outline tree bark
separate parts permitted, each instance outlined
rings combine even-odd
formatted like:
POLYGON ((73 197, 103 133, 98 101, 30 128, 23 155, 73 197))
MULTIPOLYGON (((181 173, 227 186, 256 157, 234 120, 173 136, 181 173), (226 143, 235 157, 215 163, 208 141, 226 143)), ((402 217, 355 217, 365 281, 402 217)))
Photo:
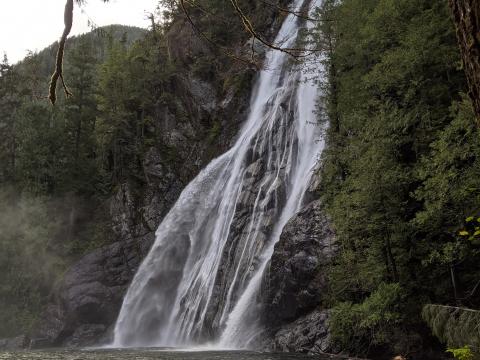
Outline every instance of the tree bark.
POLYGON ((458 305, 460 305, 457 286, 457 278, 455 270, 455 266, 456 265, 452 264, 450 266, 450 273, 452 286, 454 294, 455 302, 458 305))
POLYGON ((469 95, 472 100, 478 123, 480 124, 480 0, 449 0, 450 6, 453 16, 457 32, 457 37, 461 51, 462 59, 468 83, 469 91, 469 95))
POLYGON ((59 78, 61 79, 64 90, 67 97, 72 95, 69 91, 65 84, 63 77, 63 60, 65 47, 67 38, 71 31, 73 24, 74 0, 67 0, 66 2, 64 14, 64 23, 65 27, 62 36, 60 40, 56 58, 56 62, 55 71, 51 78, 49 89, 49 95, 48 97, 52 104, 55 105, 57 99, 56 90, 57 83, 59 78))

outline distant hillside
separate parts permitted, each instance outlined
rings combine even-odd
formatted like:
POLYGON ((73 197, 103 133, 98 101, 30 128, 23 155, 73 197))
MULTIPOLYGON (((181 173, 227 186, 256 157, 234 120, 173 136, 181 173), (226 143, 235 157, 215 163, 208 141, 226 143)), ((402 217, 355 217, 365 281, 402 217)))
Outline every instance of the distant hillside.
MULTIPOLYGON (((131 26, 119 25, 110 25, 94 29, 90 32, 72 37, 67 40, 66 51, 65 65, 68 66, 68 51, 76 47, 81 43, 86 42, 94 49, 93 54, 99 64, 104 61, 108 52, 109 43, 116 41, 124 40, 128 48, 138 40, 142 39, 146 33, 145 29, 131 26)), ((53 71, 55 65, 55 61, 58 45, 58 40, 38 53, 33 54, 38 72, 39 77, 50 76, 53 71)), ((25 59, 17 64, 21 70, 25 64, 25 59)))

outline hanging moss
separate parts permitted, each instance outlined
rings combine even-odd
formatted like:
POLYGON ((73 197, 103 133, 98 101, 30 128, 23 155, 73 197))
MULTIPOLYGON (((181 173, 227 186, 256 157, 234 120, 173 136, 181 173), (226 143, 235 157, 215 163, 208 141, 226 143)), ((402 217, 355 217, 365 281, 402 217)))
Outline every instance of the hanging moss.
POLYGON ((454 348, 459 348, 467 346, 478 356, 480 356, 480 311, 470 309, 451 306, 437 305, 429 304, 423 307, 422 316, 432 330, 433 334, 449 347, 454 348))

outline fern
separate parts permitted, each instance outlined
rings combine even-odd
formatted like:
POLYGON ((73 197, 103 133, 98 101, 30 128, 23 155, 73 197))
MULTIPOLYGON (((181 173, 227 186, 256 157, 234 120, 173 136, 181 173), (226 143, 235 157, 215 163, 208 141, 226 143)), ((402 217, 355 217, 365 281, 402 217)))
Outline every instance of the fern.
POLYGON ((453 355, 455 359, 462 360, 473 360, 474 358, 474 356, 471 350, 468 346, 464 346, 466 347, 455 349, 448 349, 447 352, 452 354, 453 355))

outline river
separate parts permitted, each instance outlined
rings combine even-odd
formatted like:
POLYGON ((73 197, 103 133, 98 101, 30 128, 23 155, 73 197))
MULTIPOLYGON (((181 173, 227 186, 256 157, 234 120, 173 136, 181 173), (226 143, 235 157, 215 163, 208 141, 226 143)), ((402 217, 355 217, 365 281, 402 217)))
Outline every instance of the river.
POLYGON ((167 360, 304 360, 313 359, 317 360, 330 359, 333 357, 327 355, 311 355, 288 353, 268 353, 237 351, 175 351, 160 349, 124 349, 118 350, 114 349, 102 350, 83 350, 58 349, 54 350, 23 351, 15 352, 0 352, 0 360, 104 360, 148 360, 152 359, 167 360))

